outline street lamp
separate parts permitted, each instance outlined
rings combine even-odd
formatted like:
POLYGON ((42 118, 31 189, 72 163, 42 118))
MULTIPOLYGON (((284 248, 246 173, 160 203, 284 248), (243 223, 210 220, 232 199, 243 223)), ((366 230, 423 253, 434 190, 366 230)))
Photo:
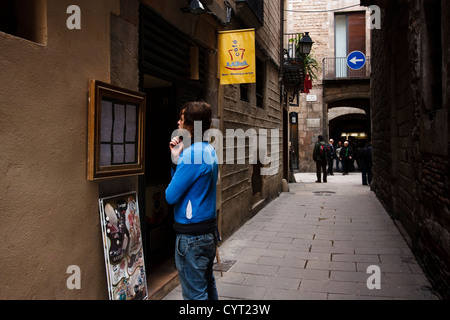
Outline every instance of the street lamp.
POLYGON ((305 32, 305 34, 304 34, 299 42, 298 47, 299 53, 307 55, 311 52, 312 47, 313 43, 314 43, 309 35, 309 32, 305 32))
POLYGON ((227 19, 224 21, 206 6, 202 4, 203 3, 199 0, 189 0, 189 7, 183 7, 182 6, 181 11, 185 13, 190 13, 194 15, 199 15, 207 13, 214 17, 221 25, 225 27, 226 26, 230 23, 232 14, 232 9, 227 0, 225 2, 227 19))
POLYGON ((196 15, 204 14, 207 12, 204 7, 202 3, 198 0, 189 0, 189 7, 183 7, 182 6, 181 11, 185 13, 190 13, 196 15))
POLYGON ((198 0, 191 0, 189 8, 190 13, 195 14, 193 15, 202 14, 206 13, 205 9, 201 2, 198 0))

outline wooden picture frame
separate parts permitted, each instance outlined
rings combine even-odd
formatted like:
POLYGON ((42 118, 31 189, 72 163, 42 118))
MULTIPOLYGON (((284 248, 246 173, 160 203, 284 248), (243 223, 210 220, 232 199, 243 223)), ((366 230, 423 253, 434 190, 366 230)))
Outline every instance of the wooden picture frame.
POLYGON ((144 174, 145 166, 145 149, 144 139, 146 95, 140 92, 129 90, 96 80, 90 80, 89 85, 88 148, 87 171, 87 179, 91 181, 110 178, 144 174))

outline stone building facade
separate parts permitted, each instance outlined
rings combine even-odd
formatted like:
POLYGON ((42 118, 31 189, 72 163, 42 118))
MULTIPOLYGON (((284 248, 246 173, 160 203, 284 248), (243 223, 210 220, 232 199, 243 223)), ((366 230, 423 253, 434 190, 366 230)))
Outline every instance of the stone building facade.
POLYGON ((450 137, 450 114, 449 110, 450 98, 450 56, 448 44, 450 40, 450 6, 448 1, 432 0, 409 1, 405 0, 387 1, 368 1, 360 1, 364 5, 378 5, 381 9, 382 24, 380 29, 374 29, 372 33, 372 100, 374 176, 373 189, 404 234, 421 265, 442 297, 448 299, 450 295, 450 195, 450 166, 449 159, 450 137))
MULTIPOLYGON (((150 292, 156 282, 156 271, 161 258, 172 256, 171 212, 162 195, 165 187, 170 180, 170 154, 167 148, 172 132, 176 127, 182 102, 201 98, 213 106, 214 126, 224 132, 228 129, 268 129, 270 142, 270 128, 279 131, 274 155, 267 146, 271 162, 266 164, 250 164, 247 156, 244 164, 221 164, 218 194, 219 223, 223 239, 227 237, 281 191, 283 174, 283 114, 280 83, 282 11, 279 1, 229 1, 207 0, 200 1, 208 12, 196 16, 188 11, 189 1, 121 0, 77 1, 81 18, 79 28, 68 28, 73 21, 70 1, 44 0, 20 1, 27 6, 16 6, 16 0, 1 2, 10 6, 12 20, 0 19, 0 130, 1 134, 0 173, 1 178, 0 191, 5 218, 0 227, 3 241, 0 257, 0 299, 106 299, 108 295, 101 235, 98 199, 131 191, 138 191, 150 292), (87 181, 88 85, 91 78, 147 94, 145 145, 146 170, 144 175, 93 181, 87 181), (255 28, 259 76, 256 84, 220 86, 218 73, 217 31, 255 28), (77 265, 81 270, 81 290, 71 290, 66 286, 68 266, 77 265), (265 167, 270 168, 268 176, 259 174, 265 167)), ((223 153, 229 152, 224 144, 223 153)))
MULTIPOLYGON (((364 130, 368 137, 370 133, 370 118, 368 109, 370 94, 370 66, 364 67, 362 76, 350 74, 345 65, 345 58, 354 48, 352 39, 357 39, 357 48, 370 57, 370 29, 366 28, 366 22, 369 16, 368 8, 360 6, 359 0, 340 0, 336 1, 318 0, 285 0, 285 34, 308 32, 314 42, 311 54, 319 64, 319 69, 315 71, 317 78, 312 80, 312 88, 309 93, 300 93, 298 100, 295 96, 290 106, 290 112, 298 113, 298 126, 293 127, 290 140, 297 149, 294 158, 294 169, 304 172, 315 171, 315 166, 312 156, 314 145, 317 141, 317 136, 322 135, 327 138, 332 138, 337 142, 343 133, 360 132, 364 130), (356 127, 349 128, 345 123, 354 118, 360 124, 356 127), (340 26, 337 21, 342 21, 344 32, 340 26), (337 74, 339 68, 346 74, 337 74), (340 40, 339 35, 346 40, 340 40)), ((284 47, 288 47, 287 37, 284 38, 284 47)), ((297 92, 290 92, 291 96, 297 92)))
MULTIPOLYGON (((252 216, 266 203, 278 195, 281 190, 281 182, 283 178, 283 148, 282 144, 283 114, 281 95, 280 77, 281 55, 281 7, 279 1, 264 1, 264 25, 256 31, 257 57, 257 62, 260 66, 260 77, 257 84, 224 86, 223 91, 223 131, 241 129, 246 133, 250 128, 259 132, 259 129, 268 130, 268 141, 273 141, 270 135, 271 129, 279 130, 278 147, 278 154, 269 149, 267 154, 273 159, 266 165, 262 165, 259 158, 257 164, 249 164, 248 157, 244 164, 238 164, 237 158, 235 164, 226 165, 222 166, 222 217, 223 231, 224 236, 228 236, 252 216), (262 175, 261 170, 264 166, 270 171, 270 175, 262 175)), ((225 154, 231 151, 225 144, 225 154)), ((247 149, 246 157, 250 156, 247 149)))

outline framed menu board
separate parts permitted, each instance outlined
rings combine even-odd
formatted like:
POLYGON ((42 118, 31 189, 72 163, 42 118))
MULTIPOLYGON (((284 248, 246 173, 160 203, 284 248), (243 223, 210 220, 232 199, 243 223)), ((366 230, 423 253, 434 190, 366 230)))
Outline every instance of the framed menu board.
POLYGON ((144 153, 144 138, 145 116, 146 97, 143 93, 122 88, 96 80, 90 80, 89 91, 88 150, 88 162, 87 175, 88 180, 95 180, 143 174, 145 168, 144 153))

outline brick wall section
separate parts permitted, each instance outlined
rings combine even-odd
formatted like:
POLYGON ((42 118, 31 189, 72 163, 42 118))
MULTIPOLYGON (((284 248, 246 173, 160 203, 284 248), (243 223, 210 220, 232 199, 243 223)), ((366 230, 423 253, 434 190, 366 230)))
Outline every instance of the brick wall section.
POLYGON ((264 3, 264 26, 256 31, 256 40, 267 52, 271 59, 274 59, 275 62, 279 67, 280 63, 280 5, 279 1, 269 1, 265 0, 264 3))
MULTIPOLYGON (((269 200, 277 196, 281 189, 283 156, 282 151, 282 132, 283 114, 280 99, 280 86, 279 82, 280 70, 280 1, 264 1, 264 26, 256 31, 257 55, 265 64, 265 73, 264 108, 256 107, 256 88, 255 84, 249 84, 249 102, 240 100, 240 85, 223 86, 224 93, 223 114, 224 124, 223 133, 225 134, 227 129, 241 129, 245 132, 249 129, 267 129, 278 129, 280 134, 278 161, 272 164, 276 169, 273 175, 267 176, 261 176, 262 188, 261 192, 255 195, 252 186, 252 175, 255 168, 249 163, 247 147, 245 164, 231 164, 222 165, 222 237, 226 238, 246 221, 252 217, 256 211, 254 206, 261 200, 269 200)), ((227 152, 231 152, 224 140, 224 162, 227 152)), ((267 154, 271 155, 270 148, 267 154)), ((268 140, 270 144, 270 135, 268 140)))
MULTIPOLYGON (((334 25, 335 21, 335 14, 334 9, 343 8, 358 5, 358 1, 354 0, 287 0, 285 18, 286 23, 285 30, 286 33, 300 33, 309 32, 310 35, 314 42, 311 54, 319 64, 320 68, 316 73, 317 79, 313 80, 313 88, 310 93, 312 95, 317 95, 317 101, 313 102, 306 101, 306 94, 301 94, 300 103, 300 107, 291 107, 289 111, 298 112, 298 135, 299 147, 298 145, 299 159, 298 170, 301 172, 315 172, 316 168, 315 163, 312 158, 313 151, 318 135, 323 135, 328 139, 328 124, 326 98, 322 81, 323 75, 322 64, 324 57, 334 57, 335 37, 334 25)), ((355 6, 344 10, 337 11, 342 13, 349 11, 363 11, 367 8, 355 6)), ((370 45, 367 40, 370 39, 370 33, 366 31, 367 52, 370 52, 370 45)), ((347 89, 345 84, 338 88, 339 93, 347 89)), ((342 99, 351 98, 342 94, 342 99)), ((363 94, 367 94, 367 89, 363 94)))
MULTIPOLYGON (((321 64, 323 59, 334 47, 334 43, 330 43, 330 31, 328 17, 328 13, 308 13, 302 11, 310 11, 327 10, 327 1, 323 0, 316 1, 304 0, 290 0, 285 9, 292 10, 285 13, 286 27, 286 33, 301 33, 308 32, 313 40, 312 56, 321 64), (292 11, 300 11, 301 13, 292 11)), ((323 134, 323 127, 322 123, 323 113, 322 90, 322 73, 320 69, 316 74, 319 79, 313 81, 314 86, 310 93, 318 96, 316 102, 307 102, 305 93, 301 95, 299 108, 291 107, 291 111, 298 112, 298 157, 299 159, 298 168, 300 172, 315 171, 315 164, 312 158, 313 149, 318 135, 323 134)))
MULTIPOLYGON (((309 32, 314 42, 313 49, 313 54, 317 61, 321 63, 322 59, 334 49, 334 42, 330 42, 331 37, 330 30, 329 14, 325 12, 304 12, 307 11, 318 11, 327 10, 329 6, 327 3, 331 1, 321 0, 314 1, 308 0, 290 0, 286 10, 301 11, 303 12, 286 12, 286 19, 288 24, 287 29, 287 33, 300 33, 309 32)), ((322 80, 322 75, 319 72, 318 76, 322 80)))
MULTIPOLYGON (((450 243, 449 122, 449 74, 450 55, 443 51, 443 106, 430 113, 427 108, 430 104, 430 99, 427 95, 427 77, 429 62, 425 53, 429 45, 426 30, 427 24, 424 18, 423 1, 380 1, 376 4, 382 8, 382 29, 372 31, 372 98, 371 102, 373 129, 374 173, 373 189, 392 217, 400 222, 407 234, 407 238, 416 256, 435 287, 444 298, 450 298, 450 243)), ((447 1, 441 1, 442 17, 442 43, 448 43, 450 35, 449 24, 443 23, 449 19, 449 5, 447 1)))

